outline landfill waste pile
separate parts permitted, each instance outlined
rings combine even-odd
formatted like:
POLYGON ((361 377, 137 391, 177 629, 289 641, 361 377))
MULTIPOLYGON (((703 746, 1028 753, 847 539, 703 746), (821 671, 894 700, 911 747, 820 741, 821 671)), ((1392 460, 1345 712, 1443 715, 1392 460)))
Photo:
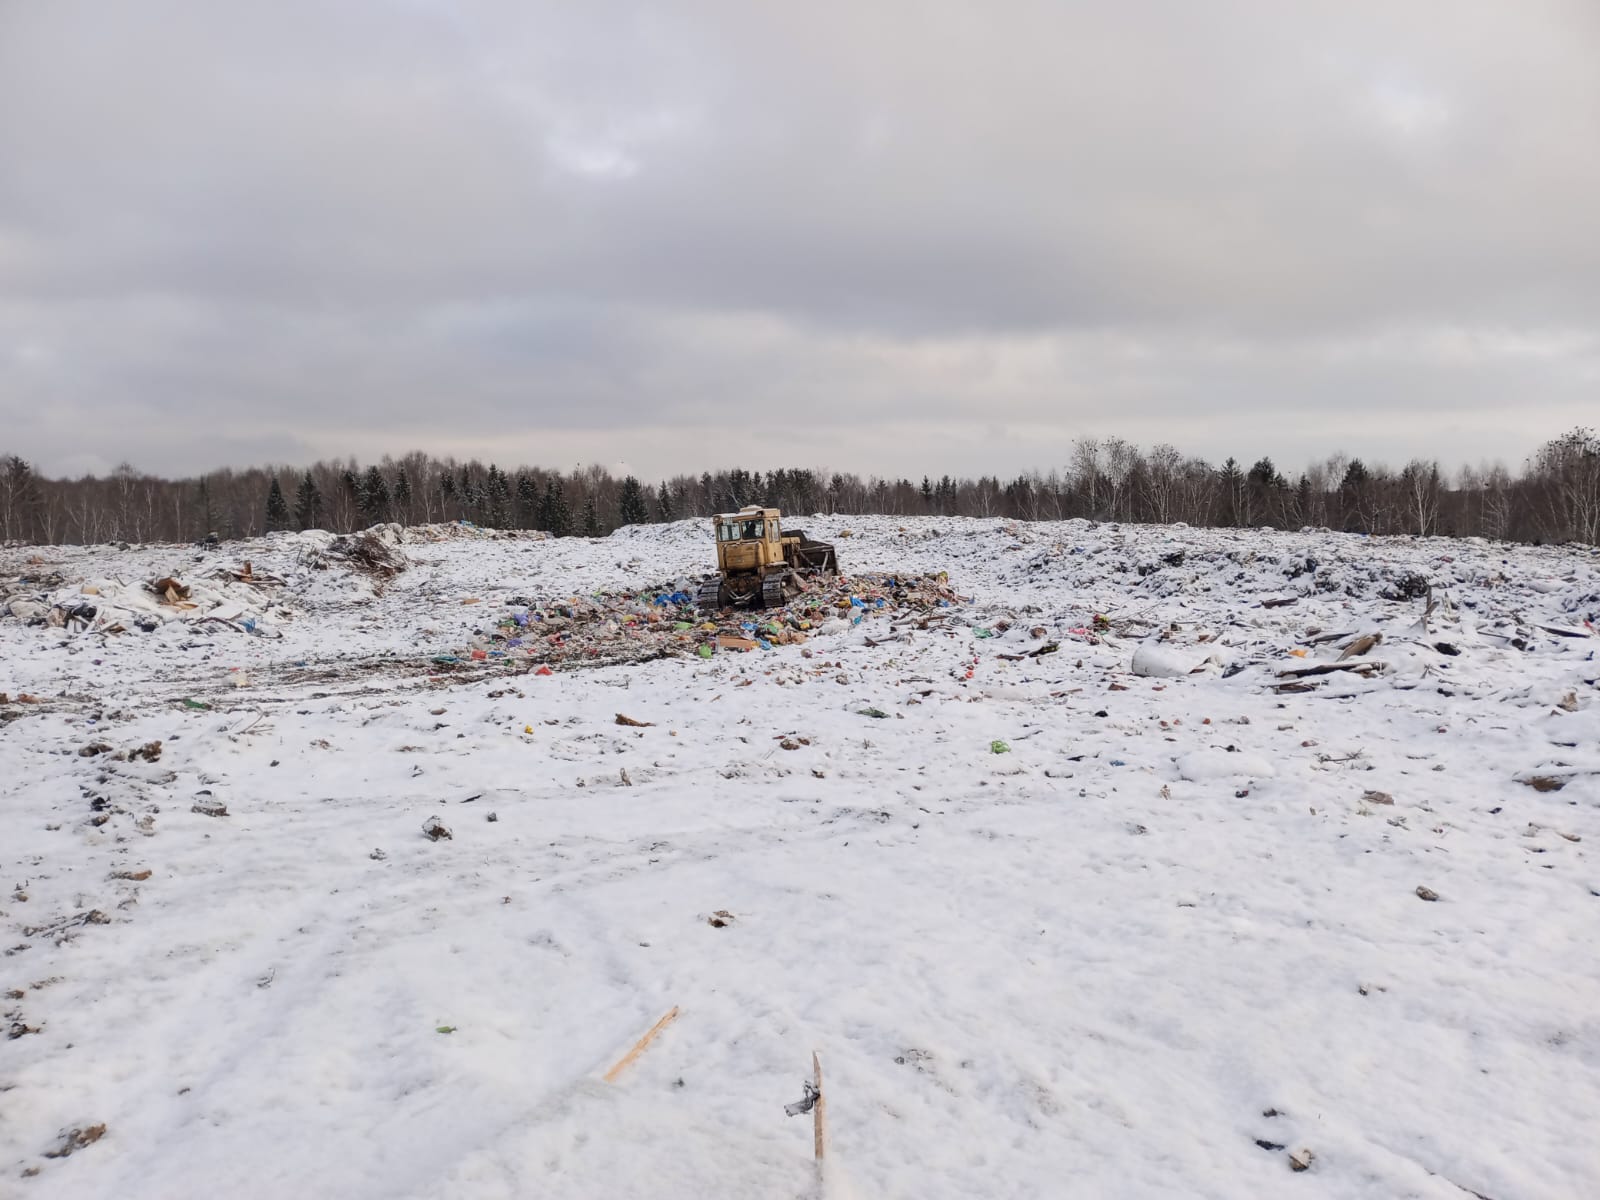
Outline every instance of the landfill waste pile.
POLYGON ((547 540, 543 533, 484 529, 466 522, 406 527, 391 523, 344 535, 317 530, 266 535, 241 550, 236 543, 171 546, 54 547, 11 552, 20 561, 12 571, 0 566, 0 615, 44 631, 107 635, 154 632, 168 624, 231 631, 262 638, 280 638, 282 623, 318 603, 370 601, 411 564, 404 547, 461 542, 534 542, 547 540), (72 564, 91 556, 107 569, 102 575, 70 570, 72 564))
POLYGON ((53 570, 26 571, 9 580, 0 581, 0 609, 25 625, 77 633, 91 632, 108 635, 153 631, 173 621, 195 626, 211 624, 256 637, 276 637, 276 624, 292 615, 291 607, 281 602, 284 579, 269 572, 256 570, 248 559, 239 567, 215 566, 200 576, 165 575, 131 581, 116 575, 69 583, 61 572, 53 570))
POLYGON ((378 579, 389 579, 405 570, 410 563, 401 547, 404 539, 404 530, 397 526, 380 526, 369 530, 346 534, 324 536, 321 531, 299 535, 300 560, 305 566, 325 570, 334 562, 341 562, 378 579))
POLYGON ((907 628, 925 629, 950 617, 945 611, 962 602, 944 571, 934 575, 903 576, 875 573, 821 579, 781 608, 751 611, 732 607, 711 615, 698 611, 685 579, 643 591, 602 592, 544 602, 513 595, 493 626, 478 628, 462 652, 433 656, 431 663, 446 668, 465 663, 497 663, 518 669, 608 665, 690 655, 709 660, 719 653, 746 653, 806 643, 811 637, 840 634, 868 623, 868 639, 894 640, 907 628))
POLYGON ((977 519, 805 515, 851 573, 774 610, 691 610, 716 551, 704 519, 624 528, 605 538, 514 536, 467 526, 282 533, 216 545, 0 547, 0 1022, 5 1034, 0 1193, 58 1197, 818 1195, 812 1117, 825 1116, 828 1196, 1463 1196, 1555 1200, 1596 1195, 1593 1114, 1600 1111, 1600 552, 1455 539, 977 519))
POLYGON ((1134 676, 1174 678, 1197 674, 1221 675, 1241 687, 1266 687, 1275 692, 1389 690, 1502 688, 1532 658, 1548 655, 1589 660, 1600 619, 1600 551, 1575 545, 1555 552, 1497 546, 1480 539, 1389 539, 1266 530, 1192 531, 1180 526, 1136 530, 1067 523, 1068 532, 1099 535, 1075 539, 1016 530, 1008 547, 1019 559, 1000 570, 1000 579, 1020 596, 1078 598, 1079 608, 1056 614, 1069 623, 1062 633, 1067 640, 1131 651, 1128 666, 1134 676), (1547 568, 1530 575, 1512 567, 1512 555, 1537 557, 1547 568))

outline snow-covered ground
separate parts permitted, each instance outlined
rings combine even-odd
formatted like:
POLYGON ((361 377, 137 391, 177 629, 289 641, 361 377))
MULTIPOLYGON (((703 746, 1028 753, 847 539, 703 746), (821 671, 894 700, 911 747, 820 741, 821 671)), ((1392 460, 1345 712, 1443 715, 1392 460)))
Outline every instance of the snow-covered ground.
POLYGON ((0 1196, 173 1197, 1397 1197, 1565 1200, 1600 1195, 1600 637, 1600 557, 1591 551, 1277 532, 841 516, 806 520, 850 571, 941 572, 968 601, 921 623, 890 611, 771 650, 513 675, 504 659, 442 667, 519 601, 697 579, 713 550, 701 522, 628 529, 606 539, 408 541, 409 569, 382 586, 338 563, 315 570, 317 538, 280 534, 244 545, 0 550, 0 580, 56 571, 44 598, 136 596, 155 577, 190 581, 197 610, 148 601, 155 628, 114 634, 0 618, 0 941, 0 1196), (824 1067, 829 1173, 815 1172, 810 1116, 790 1117, 816 1050, 824 1067), (1383 638, 1343 664, 1384 664, 1285 682, 1372 632, 1383 638), (673 1005, 681 1015, 612 1083, 604 1072, 673 1005), (199 582, 246 560, 283 586, 199 582), (52 1158, 75 1128, 88 1145, 52 1158))

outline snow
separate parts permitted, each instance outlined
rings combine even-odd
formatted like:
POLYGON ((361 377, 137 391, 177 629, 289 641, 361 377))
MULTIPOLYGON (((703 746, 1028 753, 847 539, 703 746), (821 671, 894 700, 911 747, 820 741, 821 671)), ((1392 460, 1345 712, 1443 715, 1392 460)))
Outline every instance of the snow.
POLYGON ((625 529, 606 539, 527 540, 440 530, 394 537, 411 566, 386 582, 317 556, 327 537, 277 534, 245 545, 0 549, 0 580, 53 570, 52 603, 97 580, 131 612, 151 577, 206 581, 205 613, 115 635, 0 616, 0 941, 0 1010, 16 1038, 0 1043, 0 1195, 71 1197, 975 1196, 1560 1198, 1600 1194, 1600 939, 1600 663, 1600 556, 1589 550, 1328 534, 915 518, 805 517, 807 533, 835 542, 847 571, 947 572, 968 603, 889 642, 890 616, 832 622, 803 645, 531 675, 430 665, 479 638, 508 603, 697 580, 713 552, 703 521, 625 529), (815 1173, 809 1117, 789 1117, 818 1051, 829 1120, 828 1175, 815 1173), (611 1084, 601 1076, 674 1004, 682 1014, 611 1084), (43 1158, 67 1130, 105 1123, 106 1136, 64 1158, 43 1158), (215 580, 247 558, 281 587, 215 580), (1290 690, 1279 672, 1354 664, 1290 690), (1134 655, 1205 669, 1137 673, 1134 655), (192 811, 204 790, 228 815, 192 811), (124 753, 161 740, 155 762, 124 753))
POLYGON ((1183 781, 1200 782, 1245 778, 1250 779, 1272 777, 1277 773, 1272 763, 1261 755, 1237 752, 1233 747, 1211 747, 1180 756, 1176 761, 1178 776, 1183 781))

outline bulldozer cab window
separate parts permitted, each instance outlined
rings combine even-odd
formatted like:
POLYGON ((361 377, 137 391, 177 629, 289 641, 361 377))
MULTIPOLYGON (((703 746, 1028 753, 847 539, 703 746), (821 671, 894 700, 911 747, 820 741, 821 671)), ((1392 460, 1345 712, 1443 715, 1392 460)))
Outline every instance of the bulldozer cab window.
POLYGON ((765 536, 764 521, 757 519, 755 520, 733 521, 723 522, 720 527, 720 541, 760 540, 765 536))

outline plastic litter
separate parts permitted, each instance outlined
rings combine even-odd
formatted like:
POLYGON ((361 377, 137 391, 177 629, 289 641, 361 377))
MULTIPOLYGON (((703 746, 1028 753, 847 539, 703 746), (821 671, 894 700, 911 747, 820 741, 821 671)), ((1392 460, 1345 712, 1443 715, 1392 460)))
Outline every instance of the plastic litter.
POLYGON ((683 655, 709 659, 718 651, 773 652, 804 643, 819 631, 834 633, 848 627, 837 617, 847 615, 852 626, 870 618, 895 620, 944 621, 942 610, 961 601, 942 574, 922 576, 864 574, 830 580, 792 598, 783 608, 767 610, 730 609, 707 615, 696 610, 692 593, 682 583, 579 596, 540 597, 516 594, 506 602, 506 612, 489 626, 480 628, 461 651, 433 659, 442 666, 464 661, 501 662, 510 670, 531 669, 540 664, 617 665, 683 655))

